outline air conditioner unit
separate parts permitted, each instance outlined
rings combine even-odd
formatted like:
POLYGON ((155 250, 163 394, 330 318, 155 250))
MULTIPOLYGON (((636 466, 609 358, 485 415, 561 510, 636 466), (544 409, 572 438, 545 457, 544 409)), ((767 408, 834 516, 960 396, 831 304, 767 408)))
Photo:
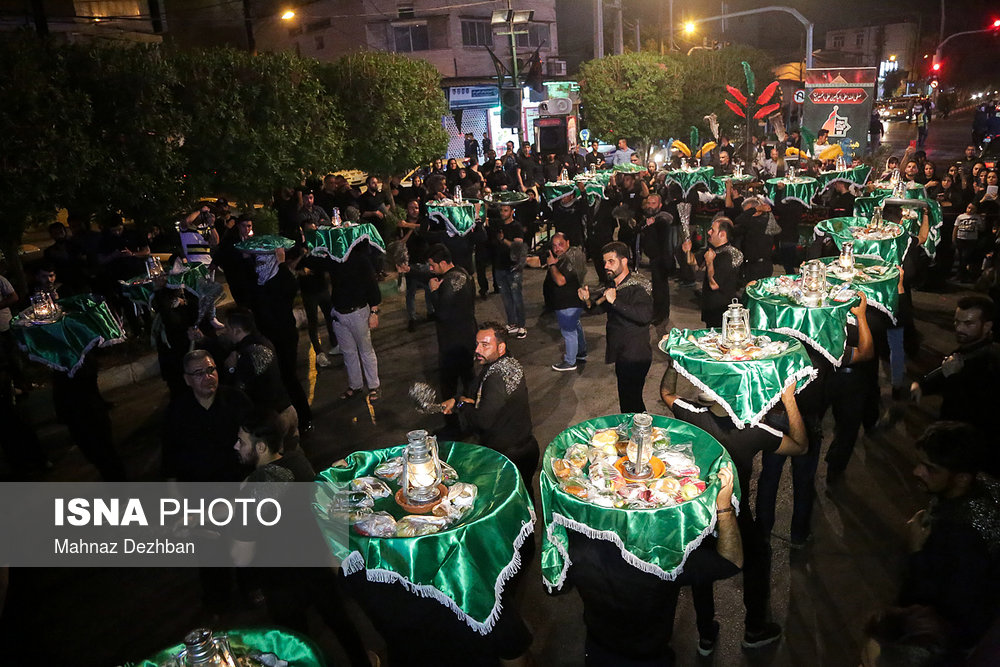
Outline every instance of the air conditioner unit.
POLYGON ((551 98, 539 104, 539 112, 548 115, 568 115, 572 113, 573 107, 572 99, 567 98, 551 98))
POLYGON ((567 64, 565 60, 551 58, 546 60, 546 74, 550 76, 565 76, 567 72, 567 64))

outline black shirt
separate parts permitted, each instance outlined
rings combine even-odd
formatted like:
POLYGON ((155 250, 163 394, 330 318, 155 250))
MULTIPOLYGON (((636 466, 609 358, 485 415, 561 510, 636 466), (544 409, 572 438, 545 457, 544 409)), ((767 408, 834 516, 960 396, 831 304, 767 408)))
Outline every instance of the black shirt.
POLYGON ((519 222, 514 221, 508 224, 502 224, 501 228, 504 238, 502 241, 497 234, 494 238, 495 247, 494 262, 495 269, 508 270, 516 270, 520 268, 520 264, 515 262, 515 258, 512 255, 513 246, 509 247, 504 241, 512 242, 517 238, 524 239, 525 235, 524 228, 519 222))
POLYGON ((616 298, 614 303, 605 302, 602 307, 608 316, 606 331, 606 363, 614 363, 618 361, 638 362, 651 360, 651 350, 649 342, 649 327, 653 313, 652 289, 648 279, 631 272, 616 288, 616 298))
POLYGON ((387 193, 382 191, 373 192, 367 189, 366 192, 359 197, 357 201, 357 205, 361 213, 371 212, 379 210, 383 206, 388 207, 389 203, 389 198, 387 193))
POLYGON ((768 214, 756 214, 751 208, 739 215, 734 221, 734 245, 738 247, 743 254, 744 262, 749 263, 762 262, 770 262, 773 243, 772 237, 766 234, 769 218, 768 214))
POLYGON ((674 250, 670 233, 673 220, 671 215, 663 211, 659 211, 654 215, 652 224, 646 224, 645 214, 640 220, 641 248, 652 262, 658 264, 666 270, 671 270, 674 265, 674 250))
POLYGON ((247 395, 236 388, 220 385, 209 409, 204 409, 190 391, 172 400, 166 410, 162 451, 162 464, 164 475, 182 482, 216 482, 241 480, 245 473, 234 447, 242 420, 254 407, 247 395))
POLYGON ((546 161, 541 166, 543 182, 554 182, 559 180, 559 177, 563 168, 563 164, 559 160, 554 160, 551 162, 546 161))
POLYGON ((432 293, 439 349, 443 355, 454 349, 467 350, 471 353, 475 348, 477 326, 475 316, 475 290, 473 281, 467 272, 460 267, 455 266, 443 275, 441 285, 432 293))
POLYGON ((834 217, 844 217, 853 215, 855 199, 854 195, 849 192, 835 194, 830 201, 830 206, 834 217))
POLYGON ((494 362, 484 367, 478 378, 474 405, 463 405, 461 413, 480 436, 480 443, 507 456, 516 462, 527 446, 535 446, 532 431, 532 424, 528 393, 522 367, 518 361, 508 355, 504 355, 494 362))
POLYGON ((262 285, 256 285, 254 304, 254 316, 260 332, 274 344, 280 345, 290 338, 297 336, 297 329, 293 311, 293 306, 298 290, 298 282, 286 264, 280 264, 276 274, 262 285))
POLYGON ((280 458, 253 471, 246 478, 248 482, 292 481, 297 482, 311 482, 315 480, 316 474, 311 464, 299 448, 285 453, 280 458))
POLYGON ((734 462, 743 499, 748 499, 754 458, 758 452, 773 453, 780 447, 783 435, 780 431, 763 423, 738 430, 729 417, 716 417, 708 408, 693 405, 682 399, 677 398, 671 410, 676 418, 703 429, 722 444, 734 462))
POLYGON ((235 349, 238 355, 237 363, 233 375, 237 387, 245 392, 252 402, 255 409, 268 409, 280 414, 292 404, 282 381, 273 345, 263 335, 249 334, 236 344, 235 349))
POLYGON ((996 426, 995 414, 1000 402, 1000 346, 988 338, 982 341, 957 348, 954 353, 962 357, 963 363, 961 370, 947 377, 940 367, 926 375, 919 383, 926 394, 942 394, 940 419, 966 422, 978 427, 984 433, 994 433, 996 426))
POLYGON ((331 275, 331 302, 336 311, 344 314, 367 305, 373 307, 381 303, 381 295, 374 269, 368 255, 368 246, 362 242, 354 248, 343 262, 327 260, 326 265, 331 275))
POLYGON ((525 188, 529 188, 537 183, 539 178, 539 166, 533 155, 526 155, 522 152, 518 152, 516 159, 517 168, 521 176, 521 180, 525 188))
POLYGON ((563 255, 559 257, 555 265, 556 269, 565 279, 565 284, 561 286, 556 284, 551 267, 546 269, 546 274, 543 284, 543 291, 546 303, 556 310, 571 308, 581 308, 583 305, 578 296, 578 289, 583 285, 583 278, 582 273, 586 271, 586 259, 580 247, 571 246, 563 255))
POLYGON ((743 263, 743 257, 741 252, 728 243, 715 249, 716 255, 713 261, 714 273, 714 279, 720 288, 716 290, 711 289, 707 272, 704 278, 702 294, 702 310, 703 316, 719 309, 724 309, 733 299, 742 285, 741 274, 741 267, 743 263))

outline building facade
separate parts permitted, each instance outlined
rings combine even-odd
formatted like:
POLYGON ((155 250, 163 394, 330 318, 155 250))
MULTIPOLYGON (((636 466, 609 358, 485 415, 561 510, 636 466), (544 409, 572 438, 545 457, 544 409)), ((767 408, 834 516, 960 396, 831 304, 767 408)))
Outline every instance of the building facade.
POLYGON ((0 0, 0 30, 17 30, 28 29, 70 42, 113 41, 156 43, 161 42, 164 25, 159 0, 40 0, 36 2, 26 2, 15 0, 0 0))
POLYGON ((841 66, 879 67, 879 94, 891 95, 893 91, 883 91, 884 80, 890 72, 902 70, 907 73, 903 81, 913 81, 918 79, 924 56, 919 52, 919 38, 917 23, 900 23, 831 30, 826 33, 825 42, 824 61, 836 62, 841 66))

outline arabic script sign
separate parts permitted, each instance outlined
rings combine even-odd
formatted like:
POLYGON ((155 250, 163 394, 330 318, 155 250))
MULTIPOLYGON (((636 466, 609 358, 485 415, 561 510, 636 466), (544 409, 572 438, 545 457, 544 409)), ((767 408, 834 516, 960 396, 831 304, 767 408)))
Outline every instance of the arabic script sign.
POLYGON ((815 133, 822 128, 829 131, 831 144, 841 144, 846 155, 853 159, 859 158, 867 149, 872 102, 875 95, 877 72, 876 68, 824 68, 807 70, 805 78, 805 102, 803 112, 803 126, 815 133))
POLYGON ((810 101, 815 104, 861 104, 867 100, 868 96, 863 88, 817 88, 812 90, 809 95, 810 101))

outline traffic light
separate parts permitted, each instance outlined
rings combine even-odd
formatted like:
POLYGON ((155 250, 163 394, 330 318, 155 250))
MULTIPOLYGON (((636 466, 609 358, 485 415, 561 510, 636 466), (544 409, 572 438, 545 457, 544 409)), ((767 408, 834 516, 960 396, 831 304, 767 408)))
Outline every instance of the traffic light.
POLYGON ((997 19, 993 21, 992 26, 994 28, 1000 28, 1000 19, 997 19))
POLYGON ((935 72, 939 72, 941 69, 941 64, 939 63, 934 63, 932 66, 932 70, 935 72))
POLYGON ((501 127, 508 128, 519 128, 521 124, 521 113, 522 91, 518 86, 514 88, 502 88, 500 91, 500 121, 501 127))

